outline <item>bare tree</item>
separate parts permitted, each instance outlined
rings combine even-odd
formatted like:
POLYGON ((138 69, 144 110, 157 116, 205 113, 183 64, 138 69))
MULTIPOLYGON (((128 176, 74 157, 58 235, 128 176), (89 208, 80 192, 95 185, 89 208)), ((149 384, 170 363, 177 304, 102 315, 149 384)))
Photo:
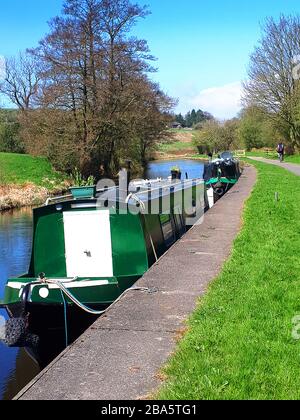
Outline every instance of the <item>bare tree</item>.
POLYGON ((145 161, 146 151, 166 126, 166 116, 165 109, 170 109, 171 101, 147 78, 147 73, 154 70, 149 63, 153 60, 146 41, 130 36, 131 29, 139 18, 144 18, 148 13, 146 8, 132 3, 128 0, 65 0, 63 16, 54 18, 50 24, 51 31, 40 43, 39 47, 31 52, 34 58, 39 62, 42 85, 39 96, 40 108, 46 117, 33 118, 32 129, 26 130, 26 137, 34 143, 33 129, 37 131, 37 121, 44 122, 41 137, 46 140, 44 133, 48 132, 50 155, 57 159, 69 154, 74 160, 74 152, 77 156, 78 165, 84 174, 97 173, 100 167, 104 167, 106 173, 113 175, 119 171, 122 158, 139 155, 138 160, 145 161), (55 129, 48 125, 48 121, 53 121, 54 115, 57 120, 55 129), (140 154, 136 152, 143 143, 144 147, 140 154))
POLYGON ((28 53, 22 54, 21 52, 17 58, 6 58, 5 63, 5 74, 4 81, 0 85, 0 92, 8 97, 12 103, 16 105, 20 110, 25 111, 31 109, 38 93, 40 79, 38 74, 37 63, 28 53))
POLYGON ((290 139, 293 144, 300 146, 300 132, 298 123, 295 117, 295 107, 297 107, 299 102, 299 81, 294 77, 295 73, 295 60, 300 61, 300 16, 283 16, 282 14, 278 22, 271 18, 267 19, 263 31, 263 35, 258 47, 255 50, 250 59, 249 76, 249 81, 244 85, 245 90, 244 101, 246 106, 257 106, 267 112, 271 118, 281 120, 282 124, 289 126, 290 132, 290 139))

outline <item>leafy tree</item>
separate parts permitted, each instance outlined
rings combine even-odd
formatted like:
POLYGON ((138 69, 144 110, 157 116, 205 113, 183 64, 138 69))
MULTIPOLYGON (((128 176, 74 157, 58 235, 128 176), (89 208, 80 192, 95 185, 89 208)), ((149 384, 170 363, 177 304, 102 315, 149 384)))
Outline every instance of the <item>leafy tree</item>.
POLYGON ((246 106, 256 106, 264 110, 267 115, 280 125, 288 128, 287 132, 288 136, 287 139, 294 147, 300 147, 300 126, 297 114, 297 108, 299 105, 299 76, 297 72, 298 62, 295 62, 300 55, 300 16, 285 16, 283 14, 277 22, 272 18, 267 19, 264 26, 262 36, 259 45, 251 56, 249 71, 249 80, 245 85, 245 90, 244 101, 246 106))
POLYGON ((275 147, 276 143, 278 144, 280 137, 280 131, 282 131, 282 127, 280 128, 278 123, 267 114, 261 109, 256 107, 250 107, 243 110, 241 114, 240 120, 239 131, 239 137, 242 143, 247 150, 250 150, 254 148, 258 149, 264 147, 275 147))
POLYGON ((201 110, 196 111, 194 108, 193 110, 187 113, 184 117, 180 114, 175 116, 175 120, 181 124, 184 127, 192 128, 192 127, 196 128, 197 124, 201 124, 205 121, 207 121, 213 119, 212 115, 208 113, 201 110))
POLYGON ((211 121, 204 122, 199 130, 196 131, 193 136, 193 141, 194 145, 198 148, 200 154, 214 153, 218 151, 218 146, 220 130, 219 123, 215 120, 209 120, 211 121))
POLYGON ((186 121, 184 117, 183 117, 181 113, 177 115, 175 115, 175 121, 179 123, 179 125, 180 123, 182 127, 186 127, 186 121))
POLYGON ((20 126, 18 116, 18 111, 10 110, 0 110, 0 152, 20 153, 24 153, 24 146, 20 138, 20 126))
POLYGON ((215 154, 224 151, 233 149, 238 147, 238 134, 239 122, 236 118, 232 120, 229 120, 224 123, 214 120, 208 120, 203 123, 201 129, 199 129, 195 132, 193 137, 193 141, 195 145, 198 149, 201 154, 207 153, 205 154, 211 153, 215 154))

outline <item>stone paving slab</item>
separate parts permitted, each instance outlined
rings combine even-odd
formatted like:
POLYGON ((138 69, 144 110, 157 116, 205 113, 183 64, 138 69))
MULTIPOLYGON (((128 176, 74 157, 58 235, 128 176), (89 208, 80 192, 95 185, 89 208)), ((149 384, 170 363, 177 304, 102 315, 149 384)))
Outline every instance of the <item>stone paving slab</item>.
POLYGON ((249 196, 256 180, 256 171, 253 167, 247 166, 238 184, 206 214, 202 224, 194 227, 163 256, 145 275, 136 286, 155 288, 155 293, 132 291, 127 294, 61 355, 23 390, 18 395, 15 399, 28 400, 76 400, 80 399, 99 400, 136 400, 150 395, 160 384, 159 370, 166 362, 175 349, 177 340, 186 326, 186 320, 194 310, 199 299, 207 290, 209 284, 217 275, 231 252, 234 240, 241 228, 241 217, 245 201, 249 196))

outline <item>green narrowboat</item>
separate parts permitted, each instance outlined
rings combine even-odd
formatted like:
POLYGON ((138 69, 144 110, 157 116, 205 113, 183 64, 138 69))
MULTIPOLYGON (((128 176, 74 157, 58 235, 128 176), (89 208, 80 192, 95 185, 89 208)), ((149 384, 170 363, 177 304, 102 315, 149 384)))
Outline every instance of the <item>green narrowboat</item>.
POLYGON ((241 174, 239 162, 234 156, 231 152, 225 152, 220 155, 218 159, 213 160, 205 165, 204 176, 205 183, 208 190, 208 194, 209 204, 210 208, 222 197, 228 192, 230 188, 237 183, 239 179, 241 174))
MULTIPOLYGON (((118 187, 97 191, 93 189, 90 197, 84 197, 81 191, 75 190, 72 196, 49 199, 45 206, 33 210, 34 223, 32 255, 28 273, 20 277, 9 279, 5 288, 4 298, 0 305, 5 308, 12 319, 26 319, 26 335, 44 336, 54 330, 65 330, 67 321, 70 331, 73 325, 84 325, 83 330, 104 310, 108 307, 138 280, 189 228, 189 219, 198 220, 209 206, 204 181, 199 179, 187 181, 173 180, 142 181, 131 184, 132 192, 123 193, 118 187)), ((6 337, 6 343, 11 346, 28 346, 21 327, 23 336, 6 337)))

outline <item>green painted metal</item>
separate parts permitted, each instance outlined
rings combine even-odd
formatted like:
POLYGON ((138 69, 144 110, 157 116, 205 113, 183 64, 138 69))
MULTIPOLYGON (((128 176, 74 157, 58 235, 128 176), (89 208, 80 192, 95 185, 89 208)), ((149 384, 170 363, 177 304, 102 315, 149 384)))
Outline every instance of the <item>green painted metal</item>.
POLYGON ((40 216, 36 218, 36 221, 34 234, 33 253, 29 276, 37 278, 40 273, 44 272, 47 277, 66 277, 65 245, 64 236, 63 217, 62 212, 56 212, 40 216))
POLYGON ((96 186, 88 186, 84 187, 71 187, 70 190, 71 194, 73 195, 74 199, 79 199, 94 198, 96 194, 96 186))
POLYGON ((149 266, 151 266, 156 262, 156 258, 158 258, 163 255, 166 250, 166 246, 164 240, 160 220, 159 215, 142 215, 142 220, 144 231, 145 242, 148 256, 149 266))
POLYGON ((120 214, 110 215, 113 258, 114 275, 117 277, 122 276, 128 277, 129 276, 141 276, 148 270, 149 266, 146 246, 145 245, 144 235, 140 215, 134 215, 128 214, 124 215, 120 214))
POLYGON ((219 183, 229 184, 233 184, 233 185, 237 183, 238 181, 238 179, 231 179, 222 177, 220 178, 211 178, 208 182, 207 180, 206 185, 213 185, 219 183))

